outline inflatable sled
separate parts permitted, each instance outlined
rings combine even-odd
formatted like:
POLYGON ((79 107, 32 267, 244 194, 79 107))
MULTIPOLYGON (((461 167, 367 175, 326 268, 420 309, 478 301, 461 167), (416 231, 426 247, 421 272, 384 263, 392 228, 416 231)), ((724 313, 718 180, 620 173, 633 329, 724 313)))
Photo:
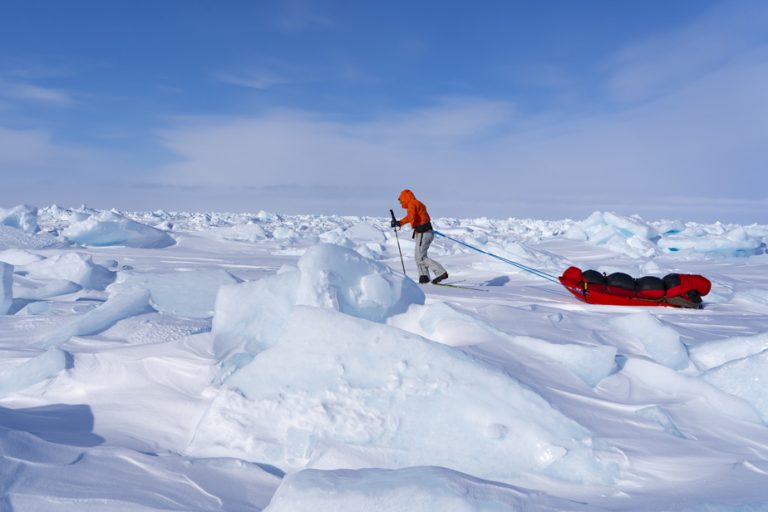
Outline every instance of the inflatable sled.
POLYGON ((711 288, 711 282, 701 275, 681 274, 669 274, 663 278, 647 276, 636 279, 627 274, 618 272, 607 275, 593 270, 583 271, 576 267, 569 267, 558 280, 581 301, 592 304, 640 306, 662 306, 698 309, 702 307, 702 297, 708 294, 711 288))

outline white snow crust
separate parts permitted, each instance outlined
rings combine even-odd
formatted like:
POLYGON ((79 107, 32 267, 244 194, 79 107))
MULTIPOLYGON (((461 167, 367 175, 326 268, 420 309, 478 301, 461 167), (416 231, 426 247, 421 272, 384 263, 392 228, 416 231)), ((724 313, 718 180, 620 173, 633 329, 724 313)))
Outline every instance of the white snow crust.
POLYGON ((410 232, 393 233, 386 213, 381 218, 213 212, 126 212, 21 205, 0 210, 0 509, 12 511, 351 511, 368 510, 737 511, 768 510, 768 253, 768 225, 699 224, 678 219, 651 220, 597 211, 585 220, 433 218, 438 234, 429 254, 445 265, 456 288, 416 284, 410 232), (588 305, 577 300, 554 279, 570 265, 632 275, 703 274, 714 284, 701 310, 588 305), (486 253, 527 265, 553 278, 544 279, 486 253), (441 237, 448 235, 483 252, 441 237))

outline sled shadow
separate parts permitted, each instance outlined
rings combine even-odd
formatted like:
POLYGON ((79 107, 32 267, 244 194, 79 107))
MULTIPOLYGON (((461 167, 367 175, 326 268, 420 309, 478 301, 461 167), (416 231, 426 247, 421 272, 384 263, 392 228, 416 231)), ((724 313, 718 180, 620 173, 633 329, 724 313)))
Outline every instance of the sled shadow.
POLYGON ((93 433, 94 419, 90 406, 85 405, 54 404, 45 406, 21 409, 12 409, 0 406, 0 428, 28 432, 46 441, 59 444, 81 447, 89 447, 101 444, 105 441, 102 437, 93 433))

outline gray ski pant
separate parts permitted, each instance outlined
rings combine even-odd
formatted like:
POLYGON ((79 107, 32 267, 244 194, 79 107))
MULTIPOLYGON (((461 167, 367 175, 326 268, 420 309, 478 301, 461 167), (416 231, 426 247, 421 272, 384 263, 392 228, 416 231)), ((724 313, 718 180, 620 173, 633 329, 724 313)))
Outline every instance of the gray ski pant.
POLYGON ((442 275, 445 271, 444 267, 441 264, 427 256, 427 252, 434 238, 434 233, 431 231, 421 233, 416 233, 415 238, 415 261, 419 271, 419 275, 424 275, 429 276, 429 269, 433 272, 435 277, 442 275))

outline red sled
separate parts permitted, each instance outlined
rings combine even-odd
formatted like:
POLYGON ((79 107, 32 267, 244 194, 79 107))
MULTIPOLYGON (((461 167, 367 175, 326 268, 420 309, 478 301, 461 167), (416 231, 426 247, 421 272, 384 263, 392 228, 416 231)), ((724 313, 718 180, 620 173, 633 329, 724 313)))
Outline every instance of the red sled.
POLYGON ((591 304, 630 306, 659 306, 698 309, 703 307, 702 297, 708 294, 711 289, 711 283, 705 276, 688 274, 669 274, 663 278, 648 276, 636 279, 624 273, 603 274, 593 270, 583 271, 576 267, 569 267, 558 280, 579 300, 591 304))

